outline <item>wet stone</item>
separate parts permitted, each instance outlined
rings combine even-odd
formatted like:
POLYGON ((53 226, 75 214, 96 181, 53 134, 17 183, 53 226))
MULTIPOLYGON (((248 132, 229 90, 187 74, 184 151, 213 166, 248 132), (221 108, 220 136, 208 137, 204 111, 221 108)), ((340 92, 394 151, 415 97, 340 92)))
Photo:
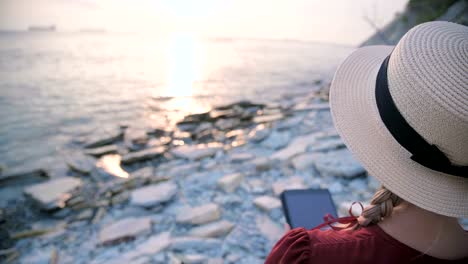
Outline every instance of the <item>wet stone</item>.
POLYGON ((313 104, 308 103, 304 103, 302 104, 298 104, 292 109, 296 112, 312 111, 316 111, 329 110, 330 108, 330 107, 329 103, 311 103, 313 104))
POLYGON ((169 201, 173 199, 177 192, 177 185, 171 182, 165 182, 140 188, 135 190, 131 192, 130 202, 132 205, 146 207, 153 207, 169 201))
POLYGON ((128 178, 129 176, 128 172, 124 171, 120 165, 121 161, 121 156, 116 154, 108 154, 110 155, 105 155, 100 158, 96 164, 96 167, 100 169, 101 174, 107 174, 111 176, 123 178, 128 178))
POLYGON ((283 114, 279 113, 275 114, 267 115, 263 115, 254 117, 253 122, 258 123, 263 123, 272 122, 283 119, 284 118, 283 114))
POLYGON ((171 152, 174 156, 191 160, 197 160, 205 158, 214 156, 218 151, 222 150, 222 146, 219 144, 200 144, 198 145, 185 145, 174 148, 171 152))
POLYGON ((63 207, 64 200, 69 199, 69 193, 74 190, 80 188, 82 184, 81 180, 71 177, 64 177, 62 178, 54 179, 47 182, 34 185, 25 188, 24 193, 40 206, 43 209, 48 210, 63 207))
POLYGON ((287 131, 282 132, 274 131, 263 141, 261 143, 262 146, 270 149, 277 150, 282 148, 288 145, 288 144, 291 139, 291 132, 287 131))
POLYGON ((99 134, 95 134, 90 138, 86 140, 85 148, 95 148, 110 144, 111 144, 122 139, 123 137, 123 131, 119 129, 118 130, 112 131, 104 131, 99 134))
POLYGON ((125 219, 119 220, 115 222, 110 225, 105 227, 100 231, 99 235, 99 239, 100 243, 105 245, 127 240, 132 239, 141 234, 148 233, 151 229, 151 219, 148 217, 142 217, 138 218, 130 217, 125 219))
POLYGON ((161 157, 166 150, 166 148, 164 147, 154 147, 152 148, 143 150, 135 152, 130 153, 123 156, 122 161, 123 164, 129 164, 137 162, 139 162, 151 159, 161 157))
POLYGON ((70 169, 77 172, 84 174, 89 174, 94 170, 96 161, 95 159, 84 154, 79 152, 74 152, 76 153, 70 153, 65 155, 65 160, 70 169))
POLYGON ((6 174, 1 175, 0 178, 0 187, 2 186, 19 185, 24 185, 34 183, 42 182, 48 179, 49 175, 45 170, 41 169, 37 169, 33 170, 20 170, 16 171, 6 174))
POLYGON ((205 205, 194 207, 187 209, 182 210, 177 214, 176 218, 176 222, 179 223, 198 224, 202 224, 214 221, 220 219, 221 215, 221 209, 217 204, 211 203, 205 205))
POLYGON ((264 195, 265 196, 261 196, 254 199, 253 203, 259 208, 267 212, 268 212, 274 209, 282 207, 281 206, 281 202, 278 198, 264 195))
POLYGON ((132 250, 122 255, 123 259, 130 260, 143 256, 148 255, 154 255, 158 253, 163 251, 169 247, 171 243, 171 237, 169 232, 164 232, 159 234, 151 236, 143 242, 139 244, 132 250))
POLYGON ((87 149, 85 150, 85 154, 93 156, 98 157, 108 154, 116 154, 118 151, 118 147, 115 145, 107 145, 109 146, 104 146, 96 148, 87 149))
POLYGON ((188 235, 190 236, 197 237, 218 237, 223 236, 230 232, 234 226, 234 224, 230 222, 225 220, 221 220, 221 221, 214 222, 193 228, 191 230, 188 235))
POLYGON ((235 173, 227 175, 219 179, 217 183, 220 188, 227 192, 233 192, 235 191, 242 181, 244 177, 244 175, 240 173, 235 173))
POLYGON ((248 137, 249 141, 254 142, 259 142, 265 139, 270 135, 271 132, 272 131, 263 124, 260 124, 248 134, 248 137))
POLYGON ((227 119, 219 119, 215 122, 215 126, 221 130, 226 131, 226 130, 230 130, 237 127, 241 124, 239 119, 234 118, 231 118, 227 119))
POLYGON ((134 144, 137 145, 145 145, 148 141, 148 135, 145 129, 137 128, 130 128, 132 127, 125 129, 124 136, 124 143, 128 146, 130 146, 134 144))
POLYGON ((276 129, 279 130, 283 130, 290 129, 292 128, 300 125, 304 119, 304 117, 302 116, 296 116, 283 120, 276 125, 276 129))
POLYGON ((235 153, 230 155, 231 162, 237 163, 241 163, 255 158, 255 155, 254 155, 250 153, 235 153))

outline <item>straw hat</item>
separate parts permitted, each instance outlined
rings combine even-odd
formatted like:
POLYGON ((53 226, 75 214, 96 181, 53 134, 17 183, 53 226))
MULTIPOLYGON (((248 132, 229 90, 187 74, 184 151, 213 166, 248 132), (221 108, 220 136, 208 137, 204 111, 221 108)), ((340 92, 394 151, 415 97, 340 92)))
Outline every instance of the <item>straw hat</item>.
POLYGON ((361 48, 352 53, 340 66, 335 74, 330 93, 331 110, 336 127, 348 147, 358 160, 365 166, 369 173, 379 179, 384 186, 407 201, 420 207, 438 214, 455 217, 468 217, 468 27, 448 22, 428 22, 415 27, 405 34, 396 46, 372 46, 361 48))

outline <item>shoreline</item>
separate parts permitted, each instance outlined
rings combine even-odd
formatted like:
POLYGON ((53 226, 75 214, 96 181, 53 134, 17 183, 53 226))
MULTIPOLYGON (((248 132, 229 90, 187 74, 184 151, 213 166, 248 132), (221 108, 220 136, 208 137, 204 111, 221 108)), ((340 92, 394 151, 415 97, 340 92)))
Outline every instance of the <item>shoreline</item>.
POLYGON ((379 185, 351 155, 333 127, 328 104, 327 84, 323 87, 314 93, 285 95, 278 102, 262 103, 243 101, 214 108, 208 112, 186 116, 177 124, 176 129, 159 128, 148 131, 125 126, 83 140, 80 151, 66 154, 66 166, 57 171, 41 171, 13 177, 8 181, 2 175, 2 190, 15 189, 25 195, 2 208, 0 218, 2 228, 1 237, 3 251, 0 258, 14 262, 42 261, 53 263, 175 263, 262 263, 273 245, 282 234, 285 221, 278 195, 285 189, 329 188, 340 216, 345 216, 352 201, 368 201, 379 185), (34 183, 24 184, 32 179, 34 183))

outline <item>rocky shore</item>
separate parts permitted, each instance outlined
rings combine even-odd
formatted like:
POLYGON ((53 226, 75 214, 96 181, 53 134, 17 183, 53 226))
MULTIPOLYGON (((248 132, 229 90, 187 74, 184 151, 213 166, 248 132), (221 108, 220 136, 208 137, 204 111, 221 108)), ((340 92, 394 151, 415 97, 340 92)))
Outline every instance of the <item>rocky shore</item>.
POLYGON ((350 154, 333 127, 326 89, 310 94, 290 94, 268 104, 261 104, 245 101, 217 107, 208 112, 186 116, 175 129, 161 128, 142 130, 123 125, 112 131, 105 131, 80 141, 82 149, 64 156, 66 166, 53 170, 45 169, 12 174, 5 170, 0 177, 1 191, 19 189, 24 196, 6 202, 0 212, 0 259, 8 263, 256 263, 262 263, 273 245, 283 233, 285 220, 278 197, 285 189, 316 188, 329 188, 340 215, 346 215, 352 201, 368 201, 379 185, 350 154))

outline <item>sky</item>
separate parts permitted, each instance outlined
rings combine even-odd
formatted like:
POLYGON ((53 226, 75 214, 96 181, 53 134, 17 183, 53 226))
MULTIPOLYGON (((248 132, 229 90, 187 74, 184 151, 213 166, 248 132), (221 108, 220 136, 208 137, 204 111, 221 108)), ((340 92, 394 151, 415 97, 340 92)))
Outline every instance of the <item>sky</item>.
POLYGON ((382 27, 393 19, 397 13, 403 10, 408 0, 244 0, 0 0, 0 30, 24 30, 30 25, 56 25, 59 31, 74 31, 82 29, 98 28, 113 32, 142 32, 163 35, 179 32, 188 32, 208 37, 286 39, 314 41, 352 45, 357 45, 374 33, 374 28, 366 21, 365 16, 378 26, 382 27))

